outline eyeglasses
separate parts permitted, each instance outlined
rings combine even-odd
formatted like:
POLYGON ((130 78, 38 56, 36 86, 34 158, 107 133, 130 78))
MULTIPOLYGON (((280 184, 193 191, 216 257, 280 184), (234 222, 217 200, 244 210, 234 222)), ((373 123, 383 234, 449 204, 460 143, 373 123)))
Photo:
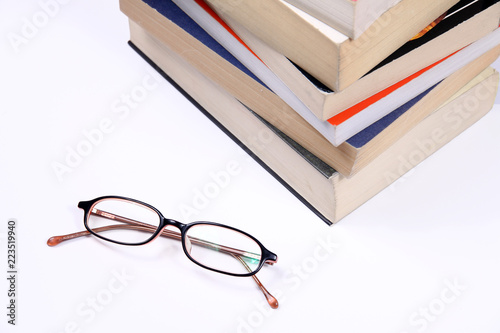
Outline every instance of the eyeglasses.
POLYGON ((156 208, 146 203, 133 199, 117 196, 106 196, 87 201, 79 202, 78 207, 84 209, 84 225, 87 230, 70 234, 50 237, 46 244, 54 246, 64 241, 92 234, 101 239, 118 244, 135 246, 147 244, 160 236, 181 241, 183 251, 192 262, 206 269, 228 275, 242 277, 252 277, 263 293, 272 308, 278 308, 278 302, 275 297, 270 294, 255 275, 265 264, 272 265, 277 262, 277 255, 269 251, 255 238, 245 232, 229 226, 211 222, 196 222, 184 224, 175 220, 165 218, 156 208), (168 226, 176 227, 179 231, 164 229, 168 226))

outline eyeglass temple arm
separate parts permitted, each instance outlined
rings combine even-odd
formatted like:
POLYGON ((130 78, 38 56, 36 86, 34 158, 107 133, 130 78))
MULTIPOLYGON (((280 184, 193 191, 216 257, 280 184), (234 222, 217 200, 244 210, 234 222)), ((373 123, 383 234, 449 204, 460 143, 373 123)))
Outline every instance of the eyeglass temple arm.
MULTIPOLYGON (((263 293, 267 301, 271 308, 276 309, 280 306, 277 299, 271 294, 269 292, 263 285, 257 277, 255 273, 254 275, 251 276, 257 284, 263 293)), ((232 256, 241 262, 243 266, 247 269, 248 272, 252 272, 251 268, 247 265, 247 264, 241 257, 237 255, 231 254, 232 256)))
MULTIPOLYGON (((214 249, 221 252, 228 254, 236 254, 243 257, 247 258, 251 260, 260 260, 260 256, 257 254, 229 247, 215 243, 204 240, 194 237, 189 237, 189 240, 194 244, 210 249, 214 249)), ((116 220, 120 222, 128 223, 132 225, 140 226, 149 229, 143 231, 155 231, 157 228, 149 224, 111 213, 97 209, 92 214, 101 216, 112 220, 116 220)), ((183 239, 182 238, 181 234, 177 232, 165 229, 160 235, 163 236, 179 240, 183 239)))
MULTIPOLYGON (((101 232, 119 229, 126 229, 150 232, 156 230, 156 227, 152 226, 152 225, 100 210, 96 209, 95 212, 91 212, 91 214, 98 215, 108 219, 115 220, 121 222, 127 223, 129 224, 117 225, 112 225, 103 227, 95 228, 95 232, 101 232)), ((257 254, 221 245, 203 240, 193 237, 189 237, 192 243, 208 248, 212 248, 227 254, 234 254, 252 260, 259 260, 259 256, 257 254)), ((51 237, 46 243, 50 246, 54 246, 64 241, 84 236, 90 235, 90 231, 83 231, 65 235, 51 237)), ((166 237, 178 240, 181 240, 182 236, 179 232, 164 229, 160 235, 166 237)), ((265 264, 274 265, 274 261, 267 260, 265 264)))
MULTIPOLYGON (((50 237, 47 242, 47 245, 51 246, 55 246, 65 241, 80 237, 92 235, 89 231, 85 230, 86 231, 82 231, 74 233, 63 235, 50 237)), ((126 229, 133 230, 150 232, 151 228, 141 226, 129 225, 126 224, 122 225, 112 225, 93 229, 97 232, 101 232, 119 229, 126 229)), ((175 238, 176 237, 168 236, 171 238, 175 238)))

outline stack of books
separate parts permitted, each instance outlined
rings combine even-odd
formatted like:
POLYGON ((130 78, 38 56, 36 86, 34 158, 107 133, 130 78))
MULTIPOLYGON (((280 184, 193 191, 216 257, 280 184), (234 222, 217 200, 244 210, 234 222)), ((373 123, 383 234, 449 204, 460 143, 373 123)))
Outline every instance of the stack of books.
POLYGON ((497 92, 499 76, 490 66, 500 54, 500 3, 495 0, 302 0, 120 0, 121 9, 130 19, 130 45, 157 70, 232 138, 249 152, 270 172, 328 224, 337 222, 400 177, 482 117, 491 109, 497 92))

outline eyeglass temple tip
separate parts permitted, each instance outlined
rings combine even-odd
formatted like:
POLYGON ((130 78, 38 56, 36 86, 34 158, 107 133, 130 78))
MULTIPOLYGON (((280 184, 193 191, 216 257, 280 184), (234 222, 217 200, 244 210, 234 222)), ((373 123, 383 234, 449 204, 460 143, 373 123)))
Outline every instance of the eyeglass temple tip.
POLYGON ((52 236, 54 237, 50 237, 47 241, 47 245, 52 247, 57 245, 59 244, 64 240, 62 236, 52 236))
POLYGON ((52 247, 57 245, 65 241, 83 236, 86 236, 90 234, 88 231, 82 231, 78 232, 69 234, 56 236, 50 237, 47 241, 47 245, 52 247))
POLYGON ((277 309, 279 306, 278 300, 273 296, 270 294, 269 294, 265 295, 265 296, 268 303, 272 309, 277 309))

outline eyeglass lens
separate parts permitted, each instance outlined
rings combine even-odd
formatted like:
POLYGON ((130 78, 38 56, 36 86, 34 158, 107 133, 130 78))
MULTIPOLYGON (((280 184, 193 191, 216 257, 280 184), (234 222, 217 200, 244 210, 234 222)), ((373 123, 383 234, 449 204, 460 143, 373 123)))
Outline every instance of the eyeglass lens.
POLYGON ((121 242, 129 244, 135 244, 144 242, 151 238, 153 233, 157 230, 160 224, 160 216, 153 210, 146 206, 130 201, 115 199, 100 200, 94 205, 87 219, 87 226, 95 233, 109 240, 121 242))
POLYGON ((186 233, 186 249, 193 260, 205 266, 215 269, 234 274, 244 274, 255 271, 259 266, 261 259, 261 247, 251 238, 235 230, 221 226, 217 226, 208 224, 196 224, 189 228, 186 233))

